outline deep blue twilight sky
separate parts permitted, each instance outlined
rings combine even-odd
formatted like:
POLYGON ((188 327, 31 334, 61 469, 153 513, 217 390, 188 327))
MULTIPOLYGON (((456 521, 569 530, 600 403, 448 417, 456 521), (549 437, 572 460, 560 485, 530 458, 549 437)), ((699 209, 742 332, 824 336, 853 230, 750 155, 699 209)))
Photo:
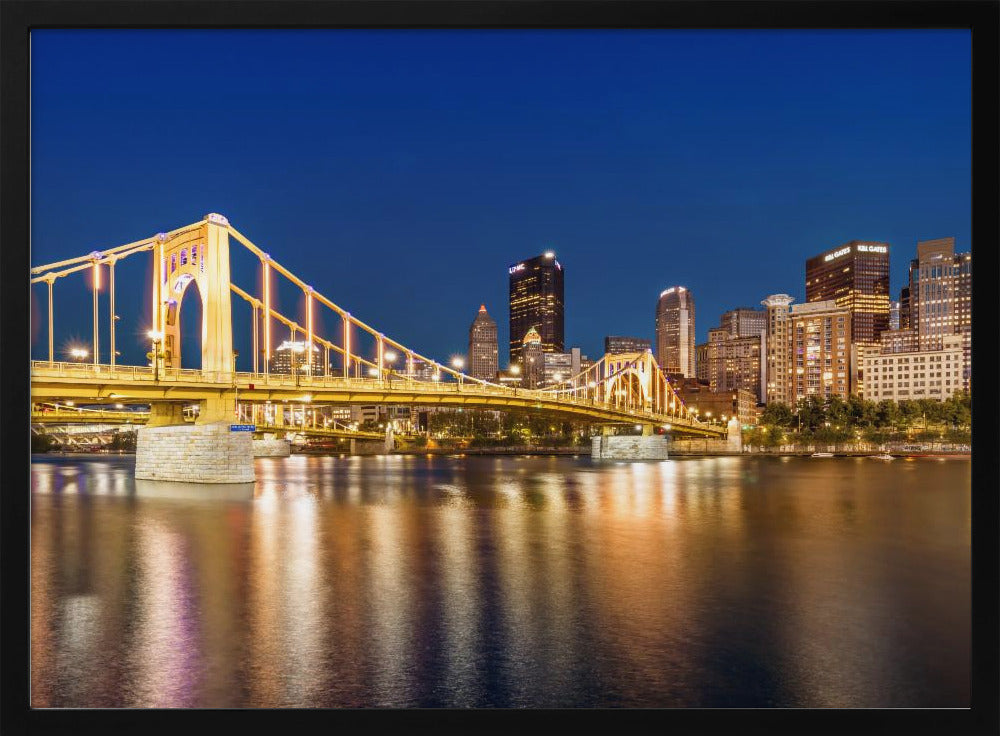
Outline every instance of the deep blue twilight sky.
MULTIPOLYGON (((337 303, 411 347, 442 360, 466 350, 468 327, 483 301, 500 326, 501 366, 506 365, 508 264, 553 248, 566 271, 566 343, 600 357, 607 333, 652 337, 655 303, 662 288, 684 284, 695 296, 699 342, 724 310, 782 291, 804 299, 804 260, 853 238, 889 241, 895 299, 918 240, 955 235, 959 251, 971 249, 970 34, 958 31, 691 32, 683 31, 38 31, 32 32, 32 264, 37 265, 136 240, 217 213, 337 303)), ((121 362, 142 363, 150 309, 143 289, 149 258, 141 254, 118 266, 121 362)), ((89 346, 91 310, 86 284, 56 286, 57 353, 77 339, 89 346)), ((35 288, 33 356, 46 355, 45 288, 35 288)), ((234 280, 247 289, 255 285, 253 261, 234 254, 234 280)), ((101 301, 101 346, 107 351, 107 301, 101 301)), ((282 292, 281 309, 300 314, 291 290, 282 292)), ((197 305, 181 313, 190 332, 201 312, 197 305)), ((248 317, 236 345, 249 357, 248 317)), ((198 365, 189 346, 183 363, 198 365)))

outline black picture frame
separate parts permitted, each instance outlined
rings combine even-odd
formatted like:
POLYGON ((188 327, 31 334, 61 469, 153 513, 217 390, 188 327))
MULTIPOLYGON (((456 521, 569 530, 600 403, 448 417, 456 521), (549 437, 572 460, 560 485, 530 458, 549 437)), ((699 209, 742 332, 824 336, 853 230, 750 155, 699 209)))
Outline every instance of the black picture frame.
POLYGON ((5 333, 0 348, 3 413, 3 480, 0 507, 0 558, 2 577, 0 659, 0 731, 5 734, 210 732, 250 727, 340 730, 346 734, 377 727, 409 732, 497 732, 593 729, 599 732, 701 732, 722 729, 735 733, 884 733, 926 729, 940 734, 1000 733, 998 650, 998 504, 1000 469, 996 424, 1000 411, 997 392, 998 292, 998 159, 998 90, 1000 5, 997 1, 905 2, 706 0, 700 1, 454 1, 432 0, 348 2, 250 0, 145 2, 122 0, 4 1, 0 6, 2 128, 0 132, 0 264, 3 276, 0 305, 5 333), (875 709, 853 710, 767 709, 459 711, 203 710, 33 710, 28 707, 29 442, 22 419, 29 412, 28 271, 30 266, 29 171, 30 31, 39 28, 152 28, 363 28, 667 28, 682 29, 949 28, 970 29, 973 41, 973 240, 977 263, 974 280, 975 363, 973 377, 973 597, 972 708, 968 709, 875 709))

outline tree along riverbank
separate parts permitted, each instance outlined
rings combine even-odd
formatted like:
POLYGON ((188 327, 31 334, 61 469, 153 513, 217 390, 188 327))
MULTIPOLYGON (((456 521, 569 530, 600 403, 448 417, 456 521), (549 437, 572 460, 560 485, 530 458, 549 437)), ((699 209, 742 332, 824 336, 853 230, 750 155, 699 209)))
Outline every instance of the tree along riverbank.
POLYGON ((907 450, 851 447, 847 446, 836 447, 823 445, 812 446, 806 445, 793 445, 775 448, 745 448, 741 451, 704 450, 690 449, 671 449, 670 457, 744 456, 788 456, 809 457, 816 453, 828 453, 840 457, 868 457, 885 454, 895 457, 942 457, 967 458, 971 457, 971 451, 967 447, 931 447, 907 450))

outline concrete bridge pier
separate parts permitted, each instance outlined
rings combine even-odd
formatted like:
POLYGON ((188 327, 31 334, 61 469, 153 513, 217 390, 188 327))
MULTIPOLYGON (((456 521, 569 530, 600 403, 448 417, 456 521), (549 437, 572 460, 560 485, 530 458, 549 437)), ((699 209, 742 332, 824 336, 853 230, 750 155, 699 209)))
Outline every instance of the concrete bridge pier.
POLYGON ((200 412, 194 424, 184 422, 181 405, 164 402, 150 402, 150 421, 137 432, 135 478, 149 480, 215 484, 251 483, 255 481, 252 434, 248 432, 233 432, 229 430, 235 416, 235 399, 222 396, 201 400, 200 412))
POLYGON ((253 454, 254 457, 286 457, 290 456, 291 441, 283 435, 279 437, 274 433, 264 433, 260 438, 255 437, 252 442, 253 454))
POLYGON ((592 451, 591 456, 593 460, 664 460, 668 458, 669 442, 667 435, 654 435, 654 425, 643 425, 641 436, 611 435, 609 427, 603 427, 601 435, 592 437, 592 451))
POLYGON ((349 451, 351 455, 380 455, 390 453, 385 440, 374 440, 350 438, 349 451))

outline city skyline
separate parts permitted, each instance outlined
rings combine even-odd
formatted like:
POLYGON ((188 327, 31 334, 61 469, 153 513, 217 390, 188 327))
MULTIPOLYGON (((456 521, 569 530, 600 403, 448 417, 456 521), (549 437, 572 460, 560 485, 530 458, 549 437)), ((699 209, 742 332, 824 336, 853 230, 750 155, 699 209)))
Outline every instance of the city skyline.
MULTIPOLYGON (((587 33, 215 32, 222 55, 188 62, 176 52, 204 32, 41 31, 33 36, 33 263, 121 243, 219 211, 269 245, 296 271, 311 271, 331 298, 440 360, 465 352, 469 313, 483 303, 499 319, 499 342, 508 341, 504 269, 520 256, 552 249, 567 266, 565 343, 599 356, 605 334, 653 338, 650 301, 671 283, 686 283, 699 305, 696 342, 702 343, 719 313, 781 291, 805 302, 802 265, 808 256, 854 239, 887 242, 897 253, 891 264, 890 294, 899 295, 916 241, 954 236, 958 252, 970 250, 969 192, 968 35, 960 32, 593 32, 587 33), (192 127, 166 99, 210 97, 222 112, 192 127), (333 80, 317 71, 324 64, 360 63, 357 81, 333 80), (147 57, 139 66, 121 64, 153 40, 163 47, 169 66, 147 57), (162 111, 136 127, 128 111, 146 107, 162 111), (498 64, 512 48, 518 51, 514 65, 498 64), (809 144, 818 135, 828 142, 821 152, 809 144), (363 54, 374 43, 381 51, 374 59, 363 54), (241 54, 252 43, 260 60, 241 54)), ((139 363, 146 325, 123 323, 119 350, 139 363)), ((35 289, 35 324, 44 316, 44 293, 35 289)), ((32 354, 45 351, 35 331, 32 354)))

